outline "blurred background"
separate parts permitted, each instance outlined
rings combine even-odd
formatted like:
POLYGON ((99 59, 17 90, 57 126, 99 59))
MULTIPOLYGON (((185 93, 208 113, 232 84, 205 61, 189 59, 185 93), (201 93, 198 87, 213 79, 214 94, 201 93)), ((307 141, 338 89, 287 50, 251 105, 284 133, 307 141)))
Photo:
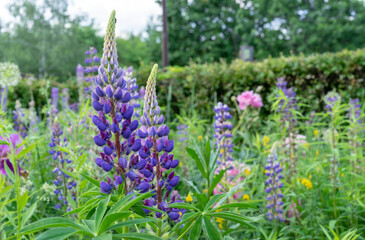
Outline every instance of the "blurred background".
MULTIPOLYGON (((295 85, 307 96, 313 95, 313 101, 334 88, 352 97, 362 97, 363 91, 354 92, 354 87, 363 85, 364 51, 350 52, 364 47, 365 17, 365 4, 363 0, 163 0, 80 1, 72 0, 1 0, 0 5, 0 62, 12 62, 18 65, 23 76, 30 76, 39 80, 39 85, 44 85, 43 79, 47 79, 60 88, 70 88, 71 99, 77 99, 77 89, 74 87, 76 66, 84 62, 84 53, 91 45, 101 53, 106 25, 108 16, 112 9, 117 9, 117 44, 120 66, 133 66, 136 71, 139 84, 144 85, 153 62, 166 66, 167 73, 161 76, 161 83, 159 91, 170 99, 172 112, 181 113, 180 109, 192 105, 204 114, 205 108, 210 110, 217 99, 227 100, 231 96, 244 90, 257 88, 267 94, 277 78, 285 76, 290 85, 295 85), (194 85, 197 81, 206 84, 204 90, 194 85), (169 95, 168 91, 175 85, 179 87, 169 95), (164 19, 162 10, 165 3, 166 10, 164 19), (164 30, 166 38, 165 45, 162 37, 164 30), (308 89, 307 85, 315 86, 308 89)), ((25 99, 24 104, 30 101, 27 97, 20 94, 22 86, 18 86, 10 97, 25 99)), ((36 99, 36 105, 41 106, 46 100, 36 99)), ((33 87, 38 88, 36 82, 33 87)))

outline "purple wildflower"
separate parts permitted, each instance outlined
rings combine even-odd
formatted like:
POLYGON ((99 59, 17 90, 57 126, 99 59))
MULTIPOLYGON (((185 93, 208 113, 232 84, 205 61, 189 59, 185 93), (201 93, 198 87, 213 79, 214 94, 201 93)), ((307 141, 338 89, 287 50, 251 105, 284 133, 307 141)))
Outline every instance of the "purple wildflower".
POLYGON ((233 152, 232 133, 231 134, 232 125, 230 121, 229 121, 232 117, 229 111, 229 107, 226 105, 220 102, 214 107, 215 117, 214 115, 215 123, 214 121, 215 134, 214 136, 216 139, 215 145, 218 150, 220 147, 220 153, 218 162, 221 166, 225 165, 227 168, 233 160, 232 153, 233 152))
POLYGON ((266 207, 268 210, 267 219, 271 221, 274 220, 284 221, 283 216, 283 204, 284 204, 282 200, 283 196, 281 189, 283 187, 283 183, 280 180, 284 177, 281 175, 282 169, 280 163, 277 158, 277 154, 274 153, 269 155, 267 160, 267 164, 265 168, 265 175, 269 178, 265 182, 267 186, 265 190, 268 195, 266 199, 267 203, 266 207))
POLYGON ((55 167, 53 171, 56 175, 56 179, 53 182, 57 189, 53 192, 57 195, 60 202, 55 206, 56 210, 60 208, 62 204, 67 206, 69 211, 71 206, 68 206, 67 196, 68 192, 74 200, 75 198, 75 193, 72 189, 78 184, 74 180, 70 178, 70 176, 63 172, 62 169, 65 169, 69 171, 73 171, 71 165, 72 161, 67 158, 67 153, 59 151, 56 147, 66 147, 68 142, 66 137, 62 138, 63 132, 59 123, 56 118, 54 123, 53 128, 51 140, 49 144, 50 149, 49 152, 55 162, 56 161, 54 165, 55 167))
MULTIPOLYGON (((0 145, 0 174, 5 175, 6 175, 5 164, 8 166, 10 170, 14 173, 14 168, 12 163, 9 159, 8 155, 11 154, 11 150, 9 145, 0 145)), ((19 135, 17 134, 12 134, 7 138, 0 136, 0 140, 5 141, 12 145, 15 150, 15 154, 17 154, 21 151, 23 147, 22 146, 18 147, 21 143, 21 139, 19 135)), ((18 163, 18 170, 19 176, 21 173, 21 169, 18 163)))

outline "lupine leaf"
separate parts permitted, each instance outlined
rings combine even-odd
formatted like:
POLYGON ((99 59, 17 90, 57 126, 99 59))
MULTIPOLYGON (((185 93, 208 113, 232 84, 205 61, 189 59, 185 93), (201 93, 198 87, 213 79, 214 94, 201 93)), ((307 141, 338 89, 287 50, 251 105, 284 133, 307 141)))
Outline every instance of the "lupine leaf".
POLYGON ((45 232, 41 234, 36 237, 36 240, 62 240, 67 238, 70 236, 71 236, 77 232, 78 230, 75 229, 70 227, 66 227, 64 228, 55 228, 48 230, 45 232))
POLYGON ((190 232, 189 239, 190 240, 198 240, 200 236, 202 230, 201 226, 202 228, 202 216, 200 216, 196 221, 190 232))
POLYGON ((100 182, 90 177, 83 173, 79 173, 90 182, 96 186, 98 188, 100 188, 100 182))
POLYGON ((211 222, 208 217, 204 215, 203 217, 203 221, 207 235, 208 235, 210 240, 222 240, 221 234, 220 234, 219 230, 215 224, 211 223, 211 222))

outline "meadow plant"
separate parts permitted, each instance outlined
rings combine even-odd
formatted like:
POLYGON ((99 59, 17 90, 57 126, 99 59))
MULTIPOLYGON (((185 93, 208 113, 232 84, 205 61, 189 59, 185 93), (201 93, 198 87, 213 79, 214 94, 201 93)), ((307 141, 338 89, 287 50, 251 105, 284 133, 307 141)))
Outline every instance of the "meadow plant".
POLYGON ((6 104, 8 89, 9 87, 17 85, 21 78, 20 71, 17 65, 14 64, 9 62, 3 62, 1 63, 0 64, 0 110, 4 111, 5 113, 6 109, 6 104))
MULTIPOLYGON (((8 175, 6 169, 8 167, 10 171, 14 173, 15 175, 14 166, 9 157, 11 154, 11 148, 9 145, 0 144, 0 174, 4 175, 8 175)), ((19 135, 17 134, 10 134, 10 135, 7 139, 7 137, 0 136, 0 140, 5 142, 11 144, 12 146, 15 150, 15 154, 18 154, 23 148, 21 145, 22 141, 19 135)), ((21 170, 22 170, 19 164, 17 162, 18 168, 17 174, 21 175, 21 170)))
MULTIPOLYGON (((170 131, 168 126, 164 125, 164 117, 158 104, 156 93, 156 82, 158 66, 155 64, 147 81, 146 92, 144 102, 143 114, 140 119, 141 126, 138 131, 138 135, 142 140, 142 146, 139 152, 140 159, 145 159, 146 163, 146 169, 152 172, 151 176, 146 176, 146 179, 138 187, 140 191, 147 191, 150 189, 156 192, 156 195, 150 200, 152 205, 157 205, 157 208, 167 213, 171 220, 175 221, 181 219, 182 213, 179 209, 169 208, 168 205, 167 200, 174 187, 178 186, 179 180, 179 176, 175 175, 175 171, 167 172, 168 170, 176 168, 179 164, 179 159, 174 159, 174 155, 169 153, 174 149, 174 140, 169 140, 168 136, 170 131), (165 193, 162 192, 166 189, 165 193)), ((179 195, 176 194, 175 196, 171 196, 169 203, 179 202, 179 195)), ((161 217, 161 213, 157 211, 156 215, 159 219, 161 217)))
POLYGON ((267 219, 271 221, 274 220, 278 220, 282 222, 284 221, 283 214, 283 205, 284 203, 282 199, 283 195, 281 189, 283 187, 283 183, 280 181, 283 177, 281 173, 283 169, 282 168, 279 161, 276 153, 274 152, 268 156, 267 160, 267 164, 265 167, 265 175, 269 178, 264 182, 268 187, 264 191, 268 194, 266 199, 267 203, 266 207, 268 210, 267 219))
POLYGON ((96 145, 103 148, 103 152, 100 153, 100 157, 95 159, 96 164, 105 171, 108 172, 115 168, 114 183, 111 178, 107 177, 107 181, 100 183, 101 192, 109 194, 112 192, 113 188, 117 189, 124 181, 124 193, 126 194, 136 186, 136 179, 140 181, 139 175, 134 170, 141 171, 145 168, 146 164, 144 160, 140 160, 137 153, 141 147, 141 140, 136 138, 136 130, 139 124, 138 120, 132 120, 134 109, 130 103, 131 95, 126 88, 126 81, 122 78, 123 73, 122 69, 118 66, 117 53, 115 38, 115 14, 114 10, 110 17, 104 41, 104 46, 102 58, 100 62, 101 64, 98 70, 98 75, 95 80, 96 86, 92 93, 93 103, 93 107, 99 114, 92 117, 92 121, 99 130, 99 134, 93 138, 96 145), (127 182, 127 175, 130 180, 129 185, 127 182), (130 159, 129 165, 126 157, 130 159))
POLYGON ((214 110, 215 114, 214 118, 215 120, 214 124, 215 132, 214 136, 216 140, 215 143, 216 149, 220 149, 220 153, 218 161, 218 165, 220 166, 220 169, 224 169, 229 168, 232 163, 233 159, 232 154, 233 150, 232 135, 231 131, 232 127, 230 120, 232 116, 229 112, 229 107, 225 104, 219 103, 214 107, 213 112, 214 110))
MULTIPOLYGON (((89 86, 85 87, 85 92, 87 96, 95 87, 98 73, 98 67, 100 60, 100 58, 96 55, 97 53, 97 49, 93 47, 90 47, 89 50, 85 51, 85 55, 86 55, 84 62, 87 65, 83 68, 84 72, 84 80, 89 83, 89 86)), ((81 81, 81 73, 78 73, 78 78, 79 76, 81 81)), ((81 71, 81 69, 79 66, 79 71, 81 71)))
POLYGON ((49 145, 50 148, 49 153, 52 157, 55 162, 54 164, 54 168, 53 172, 56 174, 56 178, 53 182, 57 189, 53 192, 57 195, 60 202, 55 205, 55 209, 61 209, 62 205, 66 207, 69 212, 72 208, 70 207, 67 199, 68 193, 75 201, 75 193, 73 189, 77 184, 75 180, 71 179, 69 175, 62 170, 65 169, 68 171, 72 171, 72 165, 71 167, 72 161, 69 159, 67 159, 67 153, 63 152, 58 149, 60 147, 66 147, 68 143, 67 137, 62 138, 63 132, 60 124, 56 117, 53 127, 52 136, 49 145))
POLYGON ((284 130, 286 128, 288 143, 285 143, 286 147, 284 150, 287 156, 289 166, 289 170, 288 179, 295 179, 294 176, 297 171, 296 168, 297 162, 296 149, 295 145, 294 138, 297 134, 295 127, 297 122, 295 114, 297 107, 296 93, 292 89, 287 87, 287 83, 284 78, 278 78, 276 85, 280 92, 277 96, 279 100, 278 111, 281 115, 282 126, 284 130))
POLYGON ((27 130, 28 130, 25 121, 25 115, 24 110, 21 106, 21 104, 19 100, 16 100, 15 109, 13 112, 14 116, 13 115, 14 125, 14 130, 18 132, 22 138, 24 138, 28 135, 27 130))

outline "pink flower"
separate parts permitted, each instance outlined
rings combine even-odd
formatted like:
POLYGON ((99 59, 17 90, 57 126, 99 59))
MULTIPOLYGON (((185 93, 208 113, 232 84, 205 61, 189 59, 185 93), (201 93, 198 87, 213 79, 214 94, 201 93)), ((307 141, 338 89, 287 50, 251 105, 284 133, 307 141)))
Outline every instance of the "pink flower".
POLYGON ((251 90, 250 91, 246 91, 237 96, 237 100, 239 104, 239 107, 241 110, 245 110, 248 106, 250 106, 254 108, 259 108, 263 106, 262 100, 260 95, 255 93, 251 90))
MULTIPOLYGON (((6 163, 9 168, 13 173, 14 171, 14 169, 12 164, 8 158, 8 154, 11 153, 10 147, 7 145, 0 145, 0 174, 5 175, 6 175, 5 164, 6 163)), ((0 135, 0 139, 9 143, 12 144, 15 149, 15 154, 17 154, 22 150, 22 146, 18 148, 16 146, 20 144, 21 144, 21 139, 18 134, 11 134, 10 137, 10 139, 6 139, 1 136, 0 135)), ((19 165, 18 163, 19 173, 20 174, 21 169, 19 165)))
POLYGON ((253 94, 251 101, 251 106, 255 108, 259 108, 263 106, 262 100, 260 95, 258 94, 253 94))
POLYGON ((237 96, 237 100, 239 103, 239 107, 241 110, 245 110, 251 103, 253 95, 254 95, 253 91, 246 91, 244 92, 243 92, 239 95, 237 96))

